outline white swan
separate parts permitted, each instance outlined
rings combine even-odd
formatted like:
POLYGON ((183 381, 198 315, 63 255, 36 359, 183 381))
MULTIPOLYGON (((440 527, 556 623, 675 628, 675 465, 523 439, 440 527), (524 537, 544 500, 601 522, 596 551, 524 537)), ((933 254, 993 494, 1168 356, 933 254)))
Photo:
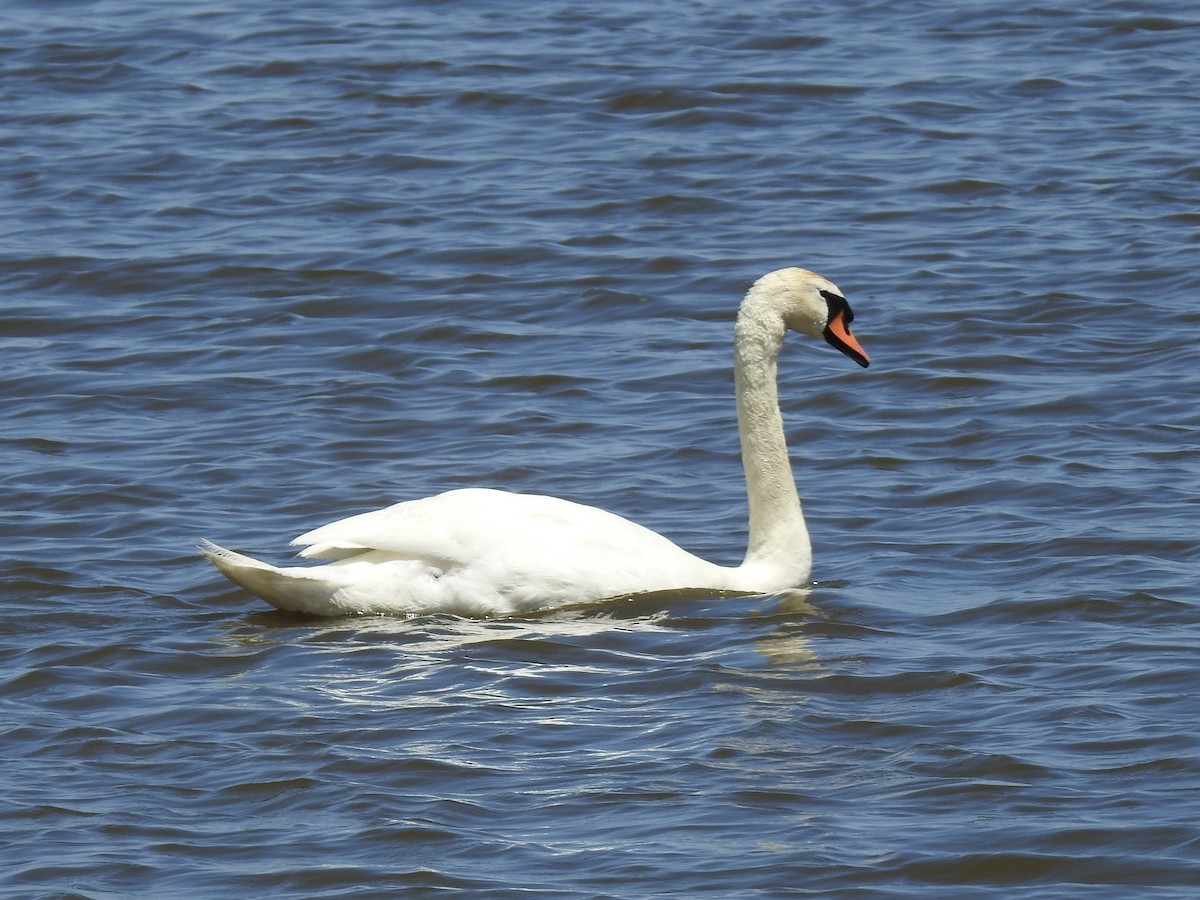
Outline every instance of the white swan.
POLYGON ((735 327, 735 385, 738 423, 749 504, 749 544, 743 563, 735 567, 722 567, 694 556, 657 533, 603 510, 556 498, 486 489, 460 489, 347 518, 308 532, 291 543, 305 547, 298 555, 333 560, 320 566, 278 568, 205 541, 200 548, 226 577, 281 610, 317 615, 453 613, 471 615, 502 614, 652 591, 690 588, 765 593, 799 586, 811 576, 811 548, 790 466, 777 396, 776 361, 787 329, 824 339, 865 367, 869 358, 850 331, 853 312, 837 287, 812 271, 787 267, 764 275, 749 289, 741 305, 735 327))

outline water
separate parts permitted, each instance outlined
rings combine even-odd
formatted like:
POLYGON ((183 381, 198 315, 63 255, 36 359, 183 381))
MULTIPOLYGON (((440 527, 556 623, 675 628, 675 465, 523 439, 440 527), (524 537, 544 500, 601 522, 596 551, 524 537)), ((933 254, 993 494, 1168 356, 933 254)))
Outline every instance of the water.
POLYGON ((8 896, 519 896, 1192 897, 1200 875, 1200 671, 1197 279, 1199 18, 1190 3, 1141 0, 1014 9, 1010 3, 720 3, 607 4, 75 2, 8 4, 0 15, 0 235, 3 534, 0 707, 5 749, 1 887, 8 896), (308 620, 279 615, 222 580, 192 549, 203 536, 279 561, 290 537, 333 518, 461 485, 547 492, 609 507, 726 564, 741 557, 745 517, 730 392, 729 332, 736 299, 759 273, 791 263, 822 271, 849 295, 873 366, 865 372, 823 345, 791 341, 781 365, 782 396, 819 579, 808 597, 641 599, 514 619, 308 620))

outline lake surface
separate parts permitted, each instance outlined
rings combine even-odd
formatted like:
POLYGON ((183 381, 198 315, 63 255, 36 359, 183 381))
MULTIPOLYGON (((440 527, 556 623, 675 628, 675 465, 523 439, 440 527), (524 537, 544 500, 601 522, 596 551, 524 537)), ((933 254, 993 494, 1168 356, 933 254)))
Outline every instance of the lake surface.
POLYGON ((0 396, 4 396, 0 714, 4 759, 0 892, 21 897, 768 897, 1193 897, 1200 880, 1200 227, 1200 15, 1192 2, 1009 3, 646 3, 121 2, 9 2, 0 13, 0 396), (554 494, 612 509, 724 564, 742 557, 746 515, 732 404, 730 330, 738 298, 759 274, 787 264, 817 269, 848 294, 872 365, 864 371, 819 342, 790 341, 779 366, 784 413, 814 548, 816 581, 806 596, 641 598, 516 618, 310 619, 281 615, 222 579, 194 550, 202 537, 281 563, 291 537, 335 518, 451 488, 482 485, 554 494))

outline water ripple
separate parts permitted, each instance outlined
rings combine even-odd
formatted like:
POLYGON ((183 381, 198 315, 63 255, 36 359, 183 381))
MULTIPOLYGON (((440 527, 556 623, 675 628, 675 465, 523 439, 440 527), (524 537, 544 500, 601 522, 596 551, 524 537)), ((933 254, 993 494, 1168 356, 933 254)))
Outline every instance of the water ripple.
POLYGON ((766 1, 752 15, 704 4, 510 7, 443 3, 219 7, 131 2, 9 4, 0 18, 2 174, 9 193, 0 246, 0 388, 9 401, 0 450, 7 493, 0 689, 8 762, 4 889, 43 896, 160 895, 390 896, 455 891, 498 898, 811 893, 900 897, 1192 896, 1197 873, 1196 486, 1195 195, 1195 11, 1177 2, 1013 9, 1012 4, 793 6, 766 1), (206 534, 283 561, 290 537, 337 516, 465 484, 549 492, 610 507, 725 563, 737 563, 746 537, 728 345, 736 298, 760 272, 791 263, 822 270, 851 296, 872 368, 854 372, 826 348, 789 344, 780 363, 781 400, 816 556, 811 590, 774 597, 654 596, 499 620, 353 618, 320 622, 273 613, 205 568, 191 548, 206 534))

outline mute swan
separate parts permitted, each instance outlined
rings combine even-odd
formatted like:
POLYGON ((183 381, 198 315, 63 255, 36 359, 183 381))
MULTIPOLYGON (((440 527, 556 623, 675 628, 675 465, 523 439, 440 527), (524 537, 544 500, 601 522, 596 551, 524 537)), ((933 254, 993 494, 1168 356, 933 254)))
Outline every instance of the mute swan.
POLYGON ((738 424, 749 504, 749 543, 743 563, 735 567, 722 567, 694 556, 658 534, 604 510, 556 498, 486 489, 459 489, 343 519, 308 532, 291 543, 304 546, 299 556, 332 560, 325 565, 278 568, 204 541, 200 548, 225 576, 278 609, 312 615, 453 613, 471 615, 503 614, 650 591, 690 588, 765 593, 799 586, 811 576, 811 547, 789 461, 776 387, 776 361, 787 329, 823 338, 865 368, 869 358, 850 331, 853 311, 836 285, 805 269, 787 268, 766 274, 750 287, 740 307, 735 326, 735 387, 738 424))

